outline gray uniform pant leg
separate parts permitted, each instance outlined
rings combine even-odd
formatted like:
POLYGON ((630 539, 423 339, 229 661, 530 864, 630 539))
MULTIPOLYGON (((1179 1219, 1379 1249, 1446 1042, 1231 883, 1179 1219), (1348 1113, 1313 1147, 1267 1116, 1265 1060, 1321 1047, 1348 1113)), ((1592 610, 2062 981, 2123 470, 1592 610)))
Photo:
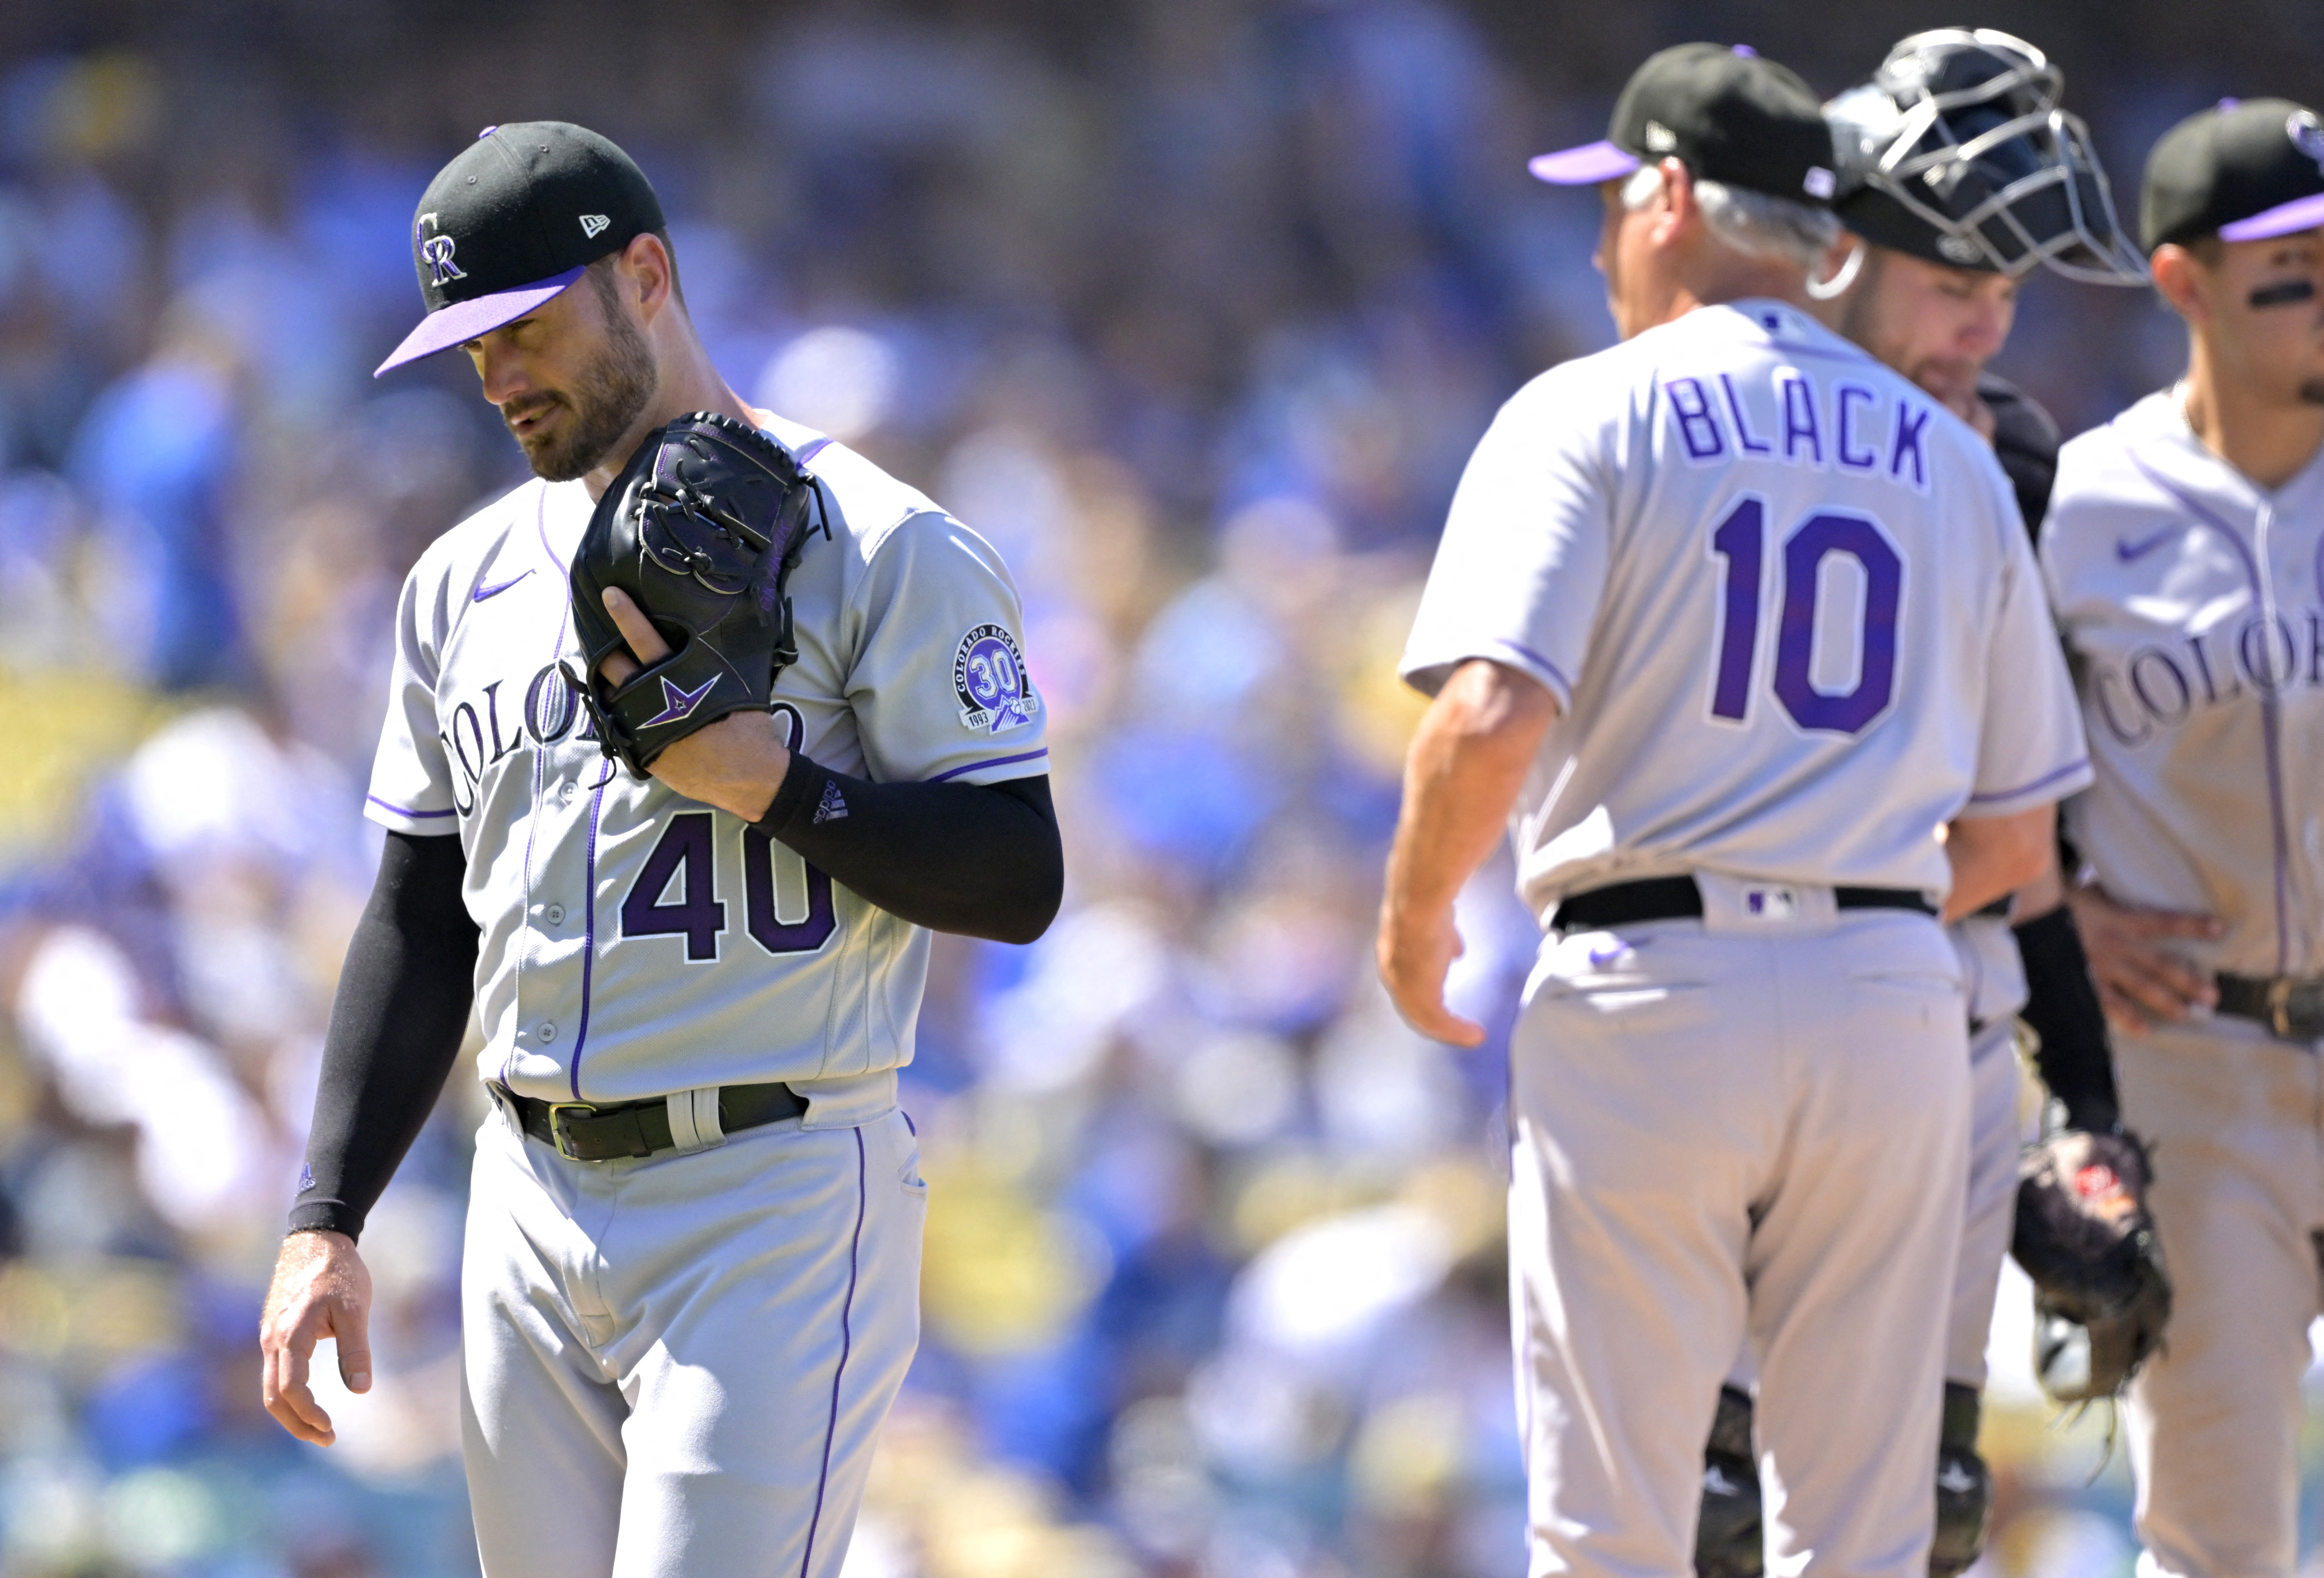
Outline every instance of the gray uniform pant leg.
POLYGON ((1968 1064, 1956 959, 1934 923, 1908 915, 1849 915, 1830 930, 1747 938, 1683 922, 1630 928, 1618 955, 1608 933, 1577 933, 1546 948, 1513 1040, 1510 1241, 1520 1427, 1529 1479, 1531 1574, 1680 1578, 1691 1573, 1702 1449, 1720 1384, 1747 1331, 1763 1362, 1760 1423, 1772 1565, 1811 1555, 1807 1571, 1855 1578, 1923 1578, 1934 1512, 1929 1481, 1939 1434, 1945 1327, 1959 1241, 1968 1150, 1968 1064))
POLYGON ((1982 1390, 1987 1378, 1986 1360, 2001 1270, 2013 1236, 2020 1152, 2025 1137, 2020 1115, 2021 1076, 2013 1019, 2006 1017, 1986 1026, 1971 1038, 1969 1053, 1971 1095, 1969 1170, 1960 1251, 1954 1278, 1944 1380, 1982 1390))
POLYGON ((2324 1226, 2324 1076, 2314 1051, 2263 1038, 2255 1029, 2224 1022, 2116 1038, 2124 1119, 2152 1144, 2155 1169, 2150 1201, 2175 1295, 2163 1347, 2132 1386, 2126 1419, 2144 1578, 2290 1578, 2296 1557, 2301 1379, 2311 1360, 2307 1331, 2320 1305, 2316 1232, 2324 1226))
MULTIPOLYGON (((1987 1378, 1987 1353, 2001 1270, 2014 1234, 2019 1157, 2027 1135, 2020 1112, 2021 1077, 2013 1019, 2004 1019, 1983 1028, 1970 1041, 1971 1120, 1966 1208, 1948 1330, 1945 1380, 1982 1390, 1987 1378)), ((1756 1389, 1759 1370, 1747 1343, 1729 1371, 1728 1384, 1747 1391, 1756 1389)))
POLYGON ((703 1153, 597 1164, 567 1163, 493 1112, 480 1132, 463 1271, 465 1453, 482 1566, 488 1578, 835 1578, 844 1556, 877 1435, 918 1343, 918 1276, 926 1198, 909 1126, 895 1112, 857 1129, 803 1130, 796 1120, 743 1132, 703 1153))

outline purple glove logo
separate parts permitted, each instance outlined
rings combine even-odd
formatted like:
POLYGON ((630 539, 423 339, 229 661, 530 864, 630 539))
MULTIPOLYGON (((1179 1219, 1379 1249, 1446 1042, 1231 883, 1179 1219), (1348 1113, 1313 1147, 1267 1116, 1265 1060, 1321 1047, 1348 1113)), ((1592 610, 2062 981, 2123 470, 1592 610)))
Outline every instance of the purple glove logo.
POLYGON ((667 676, 660 679, 665 703, 663 710, 639 726, 649 727, 680 721, 690 716, 715 687, 717 678, 714 676, 691 693, 682 689, 667 676))

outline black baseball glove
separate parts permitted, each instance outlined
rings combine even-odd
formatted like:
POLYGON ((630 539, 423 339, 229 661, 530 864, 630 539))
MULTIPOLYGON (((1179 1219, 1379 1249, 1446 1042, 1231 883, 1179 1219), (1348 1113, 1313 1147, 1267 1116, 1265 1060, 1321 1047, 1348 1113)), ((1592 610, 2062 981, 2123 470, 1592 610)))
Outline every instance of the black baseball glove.
POLYGON ((733 711, 767 709, 775 676, 797 657, 784 585, 806 537, 818 494, 814 480, 782 447, 752 428, 721 414, 696 411, 650 433, 599 502, 572 561, 570 578, 573 614, 586 675, 572 681, 589 708, 604 751, 641 777, 668 746, 733 711), (598 669, 606 656, 628 649, 601 595, 618 586, 646 614, 673 649, 668 656, 615 687, 598 669))
POLYGON ((2134 1134, 2062 1130, 2028 1149, 2022 1160, 2012 1251, 2035 1286, 2035 1370, 2047 1395, 2061 1404, 2116 1396, 2159 1346, 2171 1311, 2172 1289, 2145 1195, 2153 1174, 2145 1149, 2134 1134))

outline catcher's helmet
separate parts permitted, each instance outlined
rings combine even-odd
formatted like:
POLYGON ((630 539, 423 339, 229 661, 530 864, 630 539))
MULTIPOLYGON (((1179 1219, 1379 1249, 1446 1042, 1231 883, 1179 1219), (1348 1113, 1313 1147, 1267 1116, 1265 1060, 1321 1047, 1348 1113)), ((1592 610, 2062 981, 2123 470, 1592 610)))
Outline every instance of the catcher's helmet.
POLYGON ((1869 241, 1949 265, 2019 277, 2040 263, 2072 279, 2102 283, 2144 284, 2144 262, 2119 228, 2107 179, 2081 120, 2059 107, 2063 75, 2029 43, 1994 30, 1948 28, 1915 33, 1896 44, 1870 82, 1843 93, 1826 106, 1840 163, 1833 210, 1848 227, 1869 241))

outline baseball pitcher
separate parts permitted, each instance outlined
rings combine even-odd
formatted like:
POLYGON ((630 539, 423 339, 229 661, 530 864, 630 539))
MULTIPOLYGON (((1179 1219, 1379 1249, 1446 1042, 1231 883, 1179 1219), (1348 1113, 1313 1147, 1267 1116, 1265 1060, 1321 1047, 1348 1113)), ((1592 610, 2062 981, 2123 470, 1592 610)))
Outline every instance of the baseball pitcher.
POLYGON ((473 1014, 493 1107, 478 1136, 463 1268, 465 1453, 482 1564, 488 1575, 836 1574, 844 1559, 876 1434, 914 1352, 924 1188, 895 1074, 909 1059, 931 927, 1022 942, 1046 928, 1063 882, 1038 694, 1024 671, 1017 593, 994 550, 919 494, 828 438, 747 406, 718 375, 688 319, 654 189, 619 148, 577 125, 540 121, 489 128, 433 180, 410 237, 428 314, 383 368, 461 346, 538 476, 436 540, 407 578, 367 815, 388 830, 375 891, 350 947, 329 1029, 307 1167, 263 1322, 265 1405, 300 1440, 334 1439, 306 1379, 317 1339, 331 1335, 349 1389, 369 1387, 363 1222, 441 1089, 473 1014))

